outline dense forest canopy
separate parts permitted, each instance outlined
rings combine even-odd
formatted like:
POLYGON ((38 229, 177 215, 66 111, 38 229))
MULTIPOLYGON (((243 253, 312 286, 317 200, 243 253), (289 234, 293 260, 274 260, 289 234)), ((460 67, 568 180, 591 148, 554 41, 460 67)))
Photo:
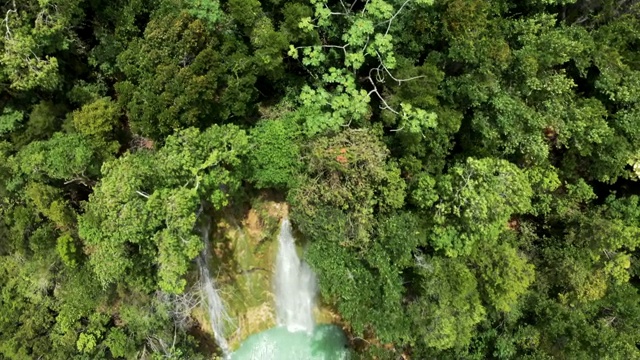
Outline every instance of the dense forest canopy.
POLYGON ((193 261, 203 247, 196 228, 202 211, 214 217, 267 191, 287 198, 292 222, 309 243, 304 257, 318 274, 322 300, 340 315, 356 347, 356 355, 366 359, 640 359, 640 143, 640 2, 626 0, 4 0, 1 5, 0 48, 0 359, 22 359, 211 358, 200 338, 180 319, 179 301, 192 282, 193 261))

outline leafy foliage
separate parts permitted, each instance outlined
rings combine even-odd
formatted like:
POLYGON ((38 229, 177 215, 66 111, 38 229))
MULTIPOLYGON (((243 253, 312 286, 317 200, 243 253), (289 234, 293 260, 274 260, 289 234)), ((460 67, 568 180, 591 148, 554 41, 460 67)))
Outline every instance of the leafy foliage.
POLYGON ((118 64, 127 79, 115 85, 121 103, 125 109, 135 132, 158 138, 169 134, 176 129, 223 121, 233 116, 242 116, 250 113, 246 104, 253 96, 255 77, 250 71, 251 62, 244 45, 233 45, 233 38, 224 36, 187 12, 160 12, 150 20, 145 32, 145 38, 135 38, 118 57, 118 64))
POLYGON ((285 188, 292 184, 300 171, 300 160, 301 154, 299 142, 300 130, 293 117, 285 115, 283 119, 270 119, 259 122, 251 131, 251 140, 253 148, 249 155, 249 165, 253 172, 252 177, 258 188, 272 187, 277 188, 285 188))
POLYGON ((89 257, 98 278, 105 286, 129 277, 131 272, 141 271, 138 275, 144 277, 157 265, 158 284, 161 289, 173 293, 182 293, 187 283, 183 277, 188 269, 190 261, 195 258, 201 249, 202 244, 194 230, 197 212, 203 201, 217 210, 228 204, 229 193, 237 190, 240 184, 239 172, 232 170, 240 165, 240 157, 246 153, 248 140, 243 131, 233 126, 214 126, 201 133, 197 129, 190 128, 168 137, 165 146, 156 153, 141 152, 127 155, 103 166, 104 177, 91 196, 84 213, 79 222, 79 234, 92 249, 89 257))
POLYGON ((433 232, 431 236, 432 246, 438 250, 443 250, 447 256, 469 255, 478 242, 494 242, 513 214, 522 214, 529 211, 532 192, 525 174, 514 165, 505 161, 490 159, 482 159, 478 160, 469 158, 464 166, 457 166, 452 168, 449 173, 443 176, 439 184, 438 193, 441 197, 435 207, 433 232))
MULTIPOLYGON (((336 312, 361 358, 469 359, 640 359, 639 299, 640 178, 640 7, 635 1, 511 0, 492 2, 477 0, 147 0, 8 0, 0 5, 3 35, 0 46, 0 359, 212 358, 210 339, 178 319, 178 299, 188 298, 196 277, 191 263, 201 250, 202 217, 241 224, 240 208, 266 195, 289 200, 291 218, 305 244, 304 258, 318 274, 322 303, 336 312)), ((237 264, 225 260, 215 266, 234 276, 237 264)), ((226 239, 219 239, 218 254, 233 249, 226 239)))
POLYGON ((388 211, 402 207, 405 195, 405 184, 401 180, 399 170, 395 164, 387 161, 388 151, 380 141, 376 140, 373 134, 367 131, 347 130, 332 138, 323 137, 318 139, 309 146, 308 153, 307 178, 300 180, 300 186, 296 188, 291 196, 293 204, 299 211, 299 216, 310 222, 317 216, 316 209, 328 206, 347 213, 349 228, 347 238, 342 240, 344 245, 359 246, 368 241, 370 231, 374 222, 374 208, 388 211))

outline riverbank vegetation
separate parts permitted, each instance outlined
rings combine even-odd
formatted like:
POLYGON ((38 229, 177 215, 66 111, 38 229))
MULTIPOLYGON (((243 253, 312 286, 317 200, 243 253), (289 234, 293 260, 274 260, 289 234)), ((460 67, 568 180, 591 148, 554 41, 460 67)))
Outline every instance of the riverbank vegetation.
MULTIPOLYGON (((365 359, 640 359, 640 185, 640 5, 635 1, 599 0, 23 0, 0 3, 0 107, 0 359, 205 359, 217 352, 196 310, 194 259, 204 247, 199 232, 203 212, 215 223, 238 228, 235 238, 218 228, 212 263, 223 283, 249 270, 256 284, 238 284, 244 291, 254 285, 266 291, 262 260, 243 257, 251 253, 267 253, 281 213, 262 216, 264 233, 252 234, 242 209, 265 211, 263 193, 290 204, 289 217, 306 242, 305 257, 317 274, 323 304, 340 318, 358 355, 365 359), (240 252, 226 257, 220 252, 236 247, 240 252)), ((259 311, 263 292, 228 311, 250 323, 245 307, 259 311)))

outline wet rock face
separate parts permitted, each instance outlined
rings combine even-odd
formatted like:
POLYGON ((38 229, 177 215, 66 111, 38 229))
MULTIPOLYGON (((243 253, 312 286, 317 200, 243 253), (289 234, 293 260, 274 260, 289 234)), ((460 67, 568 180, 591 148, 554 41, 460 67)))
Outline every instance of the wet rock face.
MULTIPOLYGON (((251 208, 237 209, 223 217, 212 229, 210 239, 209 270, 218 288, 218 292, 229 316, 224 329, 230 352, 244 354, 255 340, 250 340, 264 333, 270 334, 282 324, 286 334, 288 318, 287 311, 277 310, 278 303, 291 310, 291 314, 296 320, 297 305, 287 305, 288 301, 277 301, 276 277, 279 251, 282 220, 288 216, 288 203, 267 198, 262 201, 253 203, 251 208)), ((288 264, 295 267, 297 275, 284 282, 295 285, 292 290, 285 286, 283 292, 294 296, 288 298, 295 304, 299 288, 307 289, 306 302, 302 301, 306 320, 301 333, 291 335, 301 343, 309 345, 312 340, 322 344, 328 335, 322 335, 327 332, 336 334, 329 338, 344 339, 344 332, 338 327, 324 328, 328 325, 313 326, 317 323, 340 323, 339 316, 321 305, 315 307, 315 277, 312 272, 298 257, 294 240, 289 226, 286 232, 291 242, 287 259, 280 265, 288 264), (318 335, 318 328, 324 330, 318 335), (300 276, 301 272, 310 276, 300 276)), ((214 343, 214 335, 211 331, 208 314, 203 306, 192 314, 201 325, 208 342, 214 343)), ((336 348, 344 348, 347 342, 340 340, 336 348)), ((245 359, 263 359, 255 356, 245 359)), ((338 357, 326 357, 326 359, 341 359, 338 357)), ((274 345, 274 351, 278 351, 279 346, 274 345)), ((272 335, 268 335, 266 339, 272 339, 272 335)), ((281 357, 277 359, 288 359, 288 357, 281 357)), ((320 346, 313 342, 315 348, 320 346)), ((293 273, 286 271, 285 275, 293 273)))
MULTIPOLYGON (((212 227, 210 260, 210 271, 219 288, 219 292, 231 320, 226 323, 225 334, 231 350, 237 348, 239 344, 252 334, 258 333, 276 325, 276 317, 273 280, 278 244, 277 238, 281 219, 286 216, 288 207, 286 203, 272 199, 268 194, 259 201, 254 202, 251 207, 235 208, 222 216, 219 222, 212 227)), ((205 331, 209 332, 208 319, 202 314, 194 314, 202 324, 205 331)))
POLYGON ((338 327, 334 325, 315 325, 314 312, 316 306, 315 301, 317 290, 316 276, 306 263, 299 258, 288 219, 284 218, 281 224, 278 240, 278 249, 276 260, 274 283, 276 310, 278 327, 273 328, 251 336, 231 355, 231 360, 278 360, 285 359, 308 360, 339 360, 348 358, 347 342, 344 332, 338 327))

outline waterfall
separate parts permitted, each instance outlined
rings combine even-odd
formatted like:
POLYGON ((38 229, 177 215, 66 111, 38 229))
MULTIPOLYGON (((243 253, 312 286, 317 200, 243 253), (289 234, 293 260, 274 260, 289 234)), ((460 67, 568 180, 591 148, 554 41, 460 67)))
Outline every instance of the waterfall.
POLYGON ((276 260, 275 282, 276 310, 277 319, 280 326, 284 326, 291 332, 304 331, 310 334, 314 328, 313 310, 315 305, 315 299, 317 288, 315 275, 308 265, 300 260, 297 254, 289 220, 285 218, 282 222, 279 237, 279 248, 276 260))
POLYGON ((228 358, 229 351, 229 347, 224 334, 224 322, 230 319, 210 273, 208 263, 209 252, 210 247, 209 242, 209 226, 207 225, 202 230, 202 235, 204 244, 204 248, 197 260, 197 264, 199 268, 201 276, 201 283, 202 291, 207 308, 212 331, 216 342, 223 352, 225 359, 228 358))

